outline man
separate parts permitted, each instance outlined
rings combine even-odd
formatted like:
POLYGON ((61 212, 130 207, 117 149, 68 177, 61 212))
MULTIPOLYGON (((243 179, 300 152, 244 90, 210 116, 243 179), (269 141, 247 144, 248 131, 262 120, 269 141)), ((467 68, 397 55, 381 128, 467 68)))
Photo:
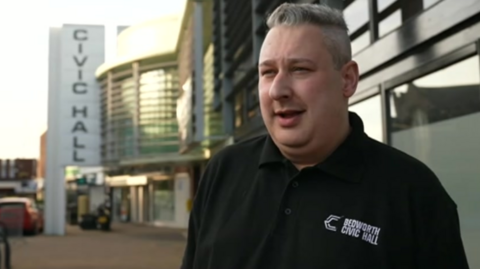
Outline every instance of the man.
POLYGON ((263 44, 259 61, 259 93, 262 116, 269 134, 230 146, 213 157, 203 175, 191 215, 188 241, 182 269, 257 269, 385 268, 449 268, 464 269, 468 268, 460 233, 456 206, 433 173, 424 164, 401 152, 371 139, 364 133, 362 120, 355 114, 348 112, 348 100, 355 92, 359 76, 357 64, 352 60, 348 29, 341 13, 325 6, 309 4, 283 4, 272 13, 267 22, 270 29, 263 44))

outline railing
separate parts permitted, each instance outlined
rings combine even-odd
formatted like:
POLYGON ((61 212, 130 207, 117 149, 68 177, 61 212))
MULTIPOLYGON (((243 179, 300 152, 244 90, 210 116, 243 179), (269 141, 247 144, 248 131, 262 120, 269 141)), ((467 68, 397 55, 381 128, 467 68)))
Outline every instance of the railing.
POLYGON ((2 222, 0 220, 0 244, 4 244, 3 250, 3 254, 1 250, 0 253, 0 268, 10 269, 11 267, 11 251, 9 242, 8 237, 8 229, 6 225, 2 222), (2 259, 4 257, 3 267, 2 265, 2 259))

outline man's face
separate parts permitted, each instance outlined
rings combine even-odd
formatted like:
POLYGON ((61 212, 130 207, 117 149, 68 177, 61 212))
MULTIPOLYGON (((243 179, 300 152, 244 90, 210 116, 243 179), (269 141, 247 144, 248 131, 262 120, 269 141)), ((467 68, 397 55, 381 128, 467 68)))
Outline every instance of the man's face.
POLYGON ((355 92, 356 81, 351 80, 352 70, 358 72, 356 64, 352 61, 340 70, 336 70, 331 56, 324 44, 320 27, 312 25, 301 25, 299 26, 277 26, 270 30, 263 44, 259 61, 259 94, 262 117, 268 130, 274 141, 284 147, 295 148, 308 147, 314 140, 329 136, 324 134, 331 133, 330 129, 338 127, 338 119, 341 119, 348 109, 348 98, 355 92))

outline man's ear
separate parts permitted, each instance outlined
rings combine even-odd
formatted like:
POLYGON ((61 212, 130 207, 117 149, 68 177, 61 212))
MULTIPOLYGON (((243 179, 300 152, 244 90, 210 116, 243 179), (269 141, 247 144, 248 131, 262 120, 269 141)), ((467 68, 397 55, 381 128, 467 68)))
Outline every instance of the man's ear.
POLYGON ((341 73, 343 81, 343 89, 342 87, 343 94, 345 98, 350 98, 355 92, 357 88, 359 77, 359 73, 358 64, 354 61, 352 60, 345 64, 342 68, 341 73))

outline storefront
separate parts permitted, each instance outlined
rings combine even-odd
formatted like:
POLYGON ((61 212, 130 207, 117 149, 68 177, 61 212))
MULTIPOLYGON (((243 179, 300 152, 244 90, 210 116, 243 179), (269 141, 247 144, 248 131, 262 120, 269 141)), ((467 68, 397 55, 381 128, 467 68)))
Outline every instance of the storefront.
POLYGON ((113 218, 114 221, 131 222, 135 222, 140 223, 148 221, 148 211, 149 203, 147 187, 148 181, 147 176, 131 176, 125 175, 123 176, 107 177, 106 183, 111 190, 111 194, 113 218))
POLYGON ((107 178, 107 184, 111 192, 113 219, 115 221, 141 223, 148 223, 159 226, 182 228, 188 227, 188 220, 192 199, 192 188, 190 173, 177 173, 174 175, 155 175, 119 176, 107 178))
POLYGON ((153 220, 156 222, 172 222, 175 218, 174 214, 175 210, 174 181, 174 179, 167 180, 157 181, 152 183, 153 195, 153 220))
POLYGON ((130 192, 129 187, 116 187, 111 189, 112 212, 112 219, 115 221, 119 221, 126 222, 130 221, 130 192))
POLYGON ((159 226, 182 228, 188 228, 188 221, 192 199, 192 187, 190 173, 177 173, 174 177, 165 180, 153 181, 150 186, 151 186, 153 201, 152 205, 153 219, 153 224, 159 226))

